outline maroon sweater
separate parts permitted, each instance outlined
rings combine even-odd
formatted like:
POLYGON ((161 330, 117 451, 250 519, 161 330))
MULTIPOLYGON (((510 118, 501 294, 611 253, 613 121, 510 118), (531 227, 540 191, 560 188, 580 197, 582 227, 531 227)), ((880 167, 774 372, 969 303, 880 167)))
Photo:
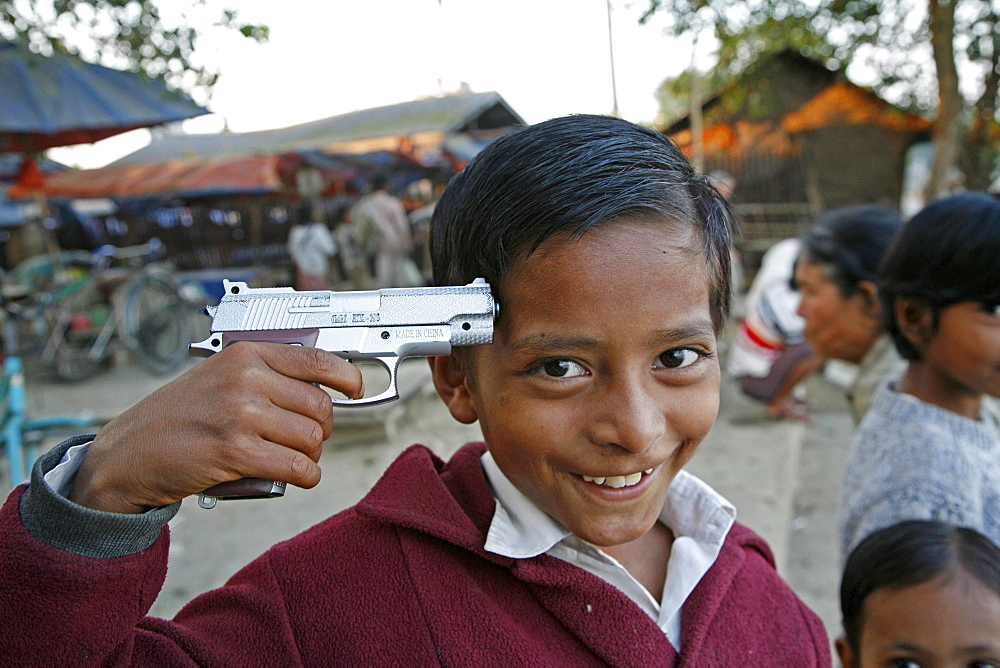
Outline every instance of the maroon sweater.
POLYGON ((17 507, 24 488, 16 489, 0 513, 0 655, 6 665, 204 665, 209 666, 304 665, 495 665, 830 666, 829 644, 821 622, 775 573, 771 552, 762 539, 738 523, 732 529, 717 560, 686 602, 682 614, 682 649, 679 656, 653 620, 618 589, 578 567, 546 555, 517 561, 482 550, 495 505, 479 462, 483 444, 469 444, 446 464, 421 445, 405 450, 361 503, 278 545, 237 573, 226 585, 192 600, 172 621, 144 617, 161 589, 166 569, 168 530, 148 549, 125 557, 94 559, 68 554, 33 539, 22 526, 17 507))

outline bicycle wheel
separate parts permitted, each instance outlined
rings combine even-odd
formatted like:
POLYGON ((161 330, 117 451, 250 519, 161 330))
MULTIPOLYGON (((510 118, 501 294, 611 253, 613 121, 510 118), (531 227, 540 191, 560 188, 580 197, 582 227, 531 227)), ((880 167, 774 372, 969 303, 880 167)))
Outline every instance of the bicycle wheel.
POLYGON ((111 320, 111 306, 102 300, 98 289, 89 287, 59 305, 53 317, 50 335, 43 353, 43 360, 49 364, 56 377, 67 382, 78 382, 92 377, 107 358, 108 344, 115 325, 111 320))
POLYGON ((143 273, 124 287, 125 293, 120 309, 119 332, 122 339, 135 354, 140 365, 154 375, 164 374, 178 367, 188 357, 188 347, 191 342, 192 330, 187 304, 181 295, 179 282, 169 273, 157 271, 143 273))

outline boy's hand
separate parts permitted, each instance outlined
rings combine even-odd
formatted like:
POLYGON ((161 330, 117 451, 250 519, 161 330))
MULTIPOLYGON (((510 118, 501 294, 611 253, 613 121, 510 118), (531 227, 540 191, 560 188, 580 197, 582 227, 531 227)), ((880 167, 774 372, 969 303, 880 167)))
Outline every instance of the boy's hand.
POLYGON ((354 398, 364 395, 361 372, 347 361, 320 349, 282 344, 240 342, 227 347, 153 393, 106 425, 97 435, 74 482, 68 498, 81 505, 108 512, 137 513, 168 504, 222 482, 251 477, 287 482, 307 489, 316 485, 320 478, 319 460, 323 441, 331 435, 333 422, 331 396, 311 383, 320 383, 354 398))

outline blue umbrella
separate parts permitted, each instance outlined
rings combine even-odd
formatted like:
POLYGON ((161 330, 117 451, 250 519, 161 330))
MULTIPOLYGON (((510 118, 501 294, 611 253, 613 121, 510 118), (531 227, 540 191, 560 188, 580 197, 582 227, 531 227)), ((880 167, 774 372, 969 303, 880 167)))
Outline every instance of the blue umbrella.
POLYGON ((37 152, 53 147, 93 142, 134 129, 174 122, 209 113, 184 95, 169 90, 161 81, 147 78, 140 74, 112 69, 83 61, 75 56, 58 52, 49 57, 32 53, 22 46, 0 41, 0 151, 37 152))

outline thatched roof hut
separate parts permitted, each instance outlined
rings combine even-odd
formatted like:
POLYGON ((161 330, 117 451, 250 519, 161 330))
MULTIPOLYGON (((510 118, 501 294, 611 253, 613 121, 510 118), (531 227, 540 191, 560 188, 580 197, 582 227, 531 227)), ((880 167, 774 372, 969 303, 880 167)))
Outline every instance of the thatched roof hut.
MULTIPOLYGON (((752 250, 766 247, 778 239, 798 234, 823 209, 862 203, 879 203, 899 208, 907 150, 915 143, 929 138, 931 121, 895 107, 869 90, 854 84, 842 74, 788 49, 761 59, 731 84, 707 100, 703 106, 704 171, 723 170, 736 177, 736 188, 732 199, 743 220, 745 247, 752 250)), ((693 153, 690 117, 682 118, 664 129, 689 156, 693 153)))

